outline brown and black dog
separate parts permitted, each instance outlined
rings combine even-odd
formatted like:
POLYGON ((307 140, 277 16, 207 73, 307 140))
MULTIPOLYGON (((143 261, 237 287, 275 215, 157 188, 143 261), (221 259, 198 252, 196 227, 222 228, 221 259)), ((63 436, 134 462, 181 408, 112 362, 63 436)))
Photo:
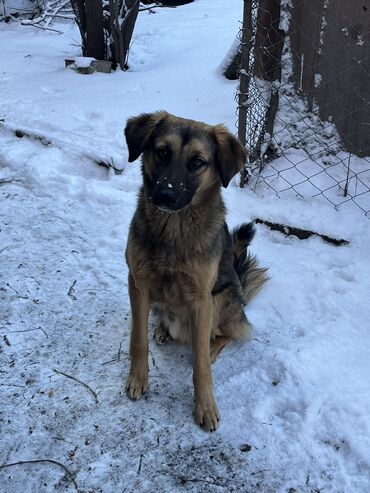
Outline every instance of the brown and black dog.
POLYGON ((132 399, 139 399, 148 388, 148 318, 151 307, 157 314, 160 321, 154 337, 161 343, 169 337, 191 345, 193 353, 193 374, 195 405, 195 421, 209 431, 217 430, 220 418, 212 388, 211 363, 228 342, 245 338, 251 327, 242 308, 260 289, 267 279, 266 269, 257 268, 256 259, 247 254, 247 247, 254 234, 253 224, 244 224, 229 234, 225 221, 225 209, 220 190, 221 186, 227 187, 231 179, 242 167, 245 161, 245 148, 222 125, 212 126, 203 123, 176 117, 163 111, 128 119, 125 130, 130 162, 134 161, 142 154, 143 185, 139 193, 137 208, 132 220, 125 257, 129 268, 129 291, 132 314, 131 341, 130 347, 131 365, 127 386, 128 396, 132 399))

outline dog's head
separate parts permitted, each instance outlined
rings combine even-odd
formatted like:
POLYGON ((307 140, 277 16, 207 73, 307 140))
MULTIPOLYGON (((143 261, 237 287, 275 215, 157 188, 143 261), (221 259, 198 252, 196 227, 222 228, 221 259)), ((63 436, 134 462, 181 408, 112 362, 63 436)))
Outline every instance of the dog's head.
POLYGON ((151 114, 145 114, 129 119, 125 129, 125 134, 129 152, 129 163, 134 161, 143 153, 143 173, 145 187, 154 204, 163 211, 177 211, 183 209, 209 188, 218 184, 227 187, 232 177, 241 170, 246 158, 246 151, 237 139, 222 125, 212 126, 203 123, 176 117, 165 112, 159 112, 151 114))

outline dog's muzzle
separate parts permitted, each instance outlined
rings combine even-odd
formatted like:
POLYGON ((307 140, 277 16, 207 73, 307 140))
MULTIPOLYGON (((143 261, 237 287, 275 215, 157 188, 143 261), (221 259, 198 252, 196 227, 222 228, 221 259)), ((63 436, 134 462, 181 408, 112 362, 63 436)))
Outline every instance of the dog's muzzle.
POLYGON ((153 202, 160 210, 168 212, 173 212, 178 211, 186 207, 190 203, 191 199, 190 193, 184 188, 180 189, 176 187, 169 188, 168 185, 164 187, 157 187, 154 191, 152 196, 153 202))

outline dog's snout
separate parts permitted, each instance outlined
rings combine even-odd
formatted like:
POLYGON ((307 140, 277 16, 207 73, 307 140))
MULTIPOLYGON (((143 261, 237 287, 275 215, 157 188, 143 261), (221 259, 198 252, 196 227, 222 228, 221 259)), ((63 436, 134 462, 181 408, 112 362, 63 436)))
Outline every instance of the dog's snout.
POLYGON ((180 184, 168 182, 167 180, 162 182, 158 181, 157 186, 154 188, 152 198, 154 203, 159 209, 167 211, 178 211, 185 207, 190 203, 192 196, 189 192, 183 185, 183 183, 180 184))
POLYGON ((174 189, 164 189, 159 192, 157 199, 158 201, 158 205, 160 205, 170 209, 176 208, 176 204, 178 200, 178 193, 176 193, 174 189))

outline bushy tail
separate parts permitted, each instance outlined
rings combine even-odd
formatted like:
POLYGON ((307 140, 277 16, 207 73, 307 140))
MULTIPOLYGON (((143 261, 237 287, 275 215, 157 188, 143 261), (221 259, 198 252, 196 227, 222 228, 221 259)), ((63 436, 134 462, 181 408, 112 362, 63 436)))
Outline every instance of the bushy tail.
POLYGON ((243 296, 245 304, 249 303, 253 297, 257 294, 268 280, 267 269, 258 267, 258 263, 256 257, 247 252, 247 248, 255 235, 254 222, 243 224, 232 231, 231 236, 235 260, 234 261, 234 267, 241 283, 243 296))

